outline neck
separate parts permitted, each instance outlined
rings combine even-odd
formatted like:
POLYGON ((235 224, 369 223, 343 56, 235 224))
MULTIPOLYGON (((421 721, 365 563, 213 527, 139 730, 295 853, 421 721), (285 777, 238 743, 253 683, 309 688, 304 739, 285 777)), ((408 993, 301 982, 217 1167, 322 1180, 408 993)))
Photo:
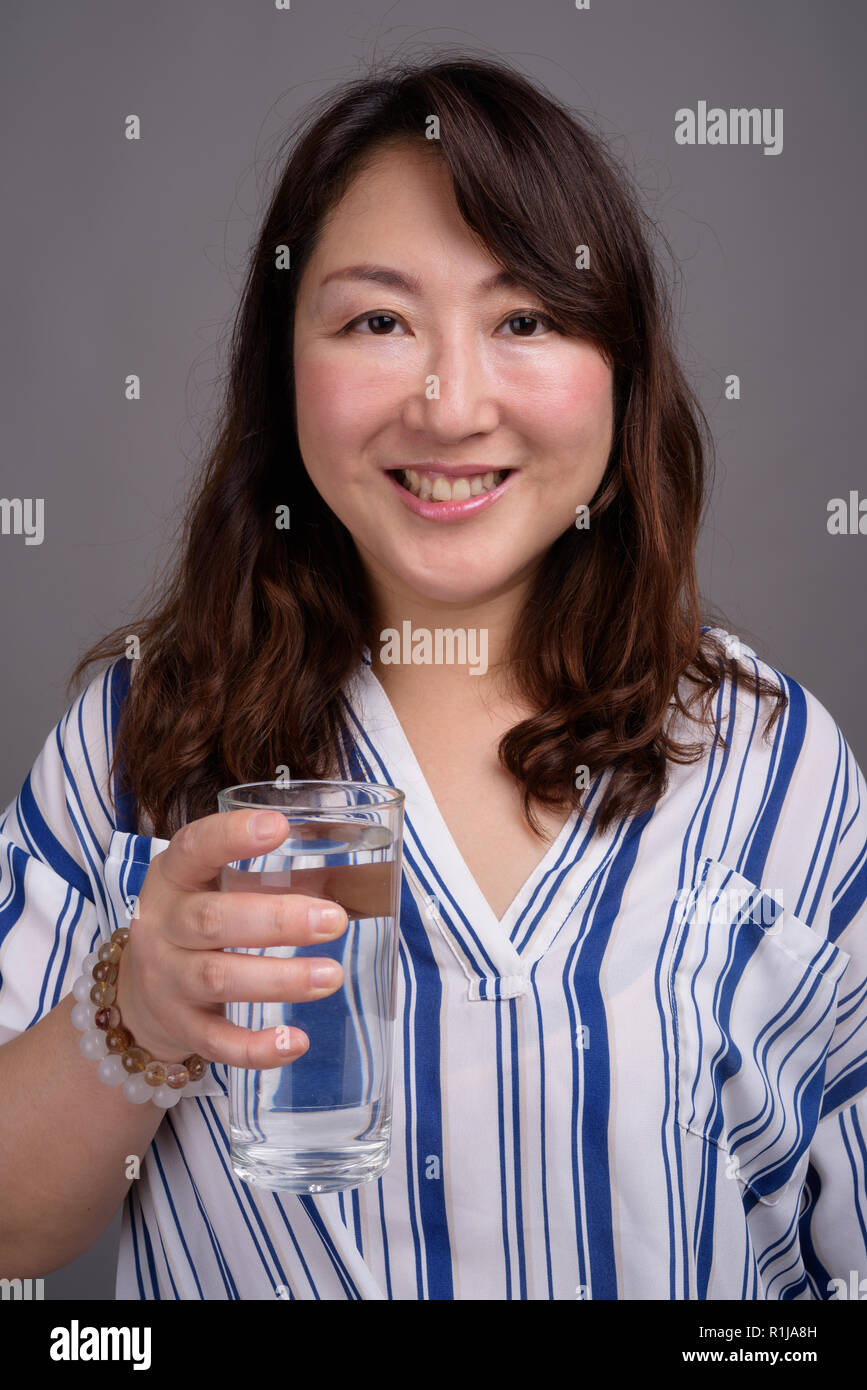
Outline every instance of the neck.
POLYGON ((461 603, 438 601, 380 584, 377 588, 376 615, 370 645, 373 671, 388 692, 423 700, 432 710, 473 705, 479 700, 510 698, 509 647, 514 626, 527 593, 525 583, 481 600, 461 603))

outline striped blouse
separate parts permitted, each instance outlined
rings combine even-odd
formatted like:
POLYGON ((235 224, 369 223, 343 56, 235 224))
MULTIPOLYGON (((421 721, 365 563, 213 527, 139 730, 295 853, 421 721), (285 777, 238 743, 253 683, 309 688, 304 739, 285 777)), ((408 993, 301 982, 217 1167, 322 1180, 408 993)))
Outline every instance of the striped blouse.
MULTIPOLYGON (((610 771, 593 782, 584 820, 573 813, 499 921, 459 854, 382 687, 365 658, 345 689, 348 741, 340 775, 399 786, 406 792, 392 1154, 382 1178, 345 1192, 303 1197, 253 1187, 234 1177, 229 1155, 226 1065, 212 1064, 200 1091, 167 1111, 125 1200, 116 1289, 119 1299, 787 1299, 840 1298, 867 1269, 867 788, 851 748, 818 698, 741 647, 742 659, 784 686, 790 704, 765 739, 767 709, 728 675, 714 700, 715 719, 729 742, 690 765, 671 764, 665 793, 651 810, 598 832, 595 815, 610 771)), ((143 833, 128 799, 107 800, 108 765, 130 668, 122 658, 91 682, 50 733, 19 793, 0 819, 0 1043, 31 1027, 69 992, 86 955, 127 920, 126 905, 166 841, 143 833)), ((701 731, 672 709, 679 736, 693 742, 701 731)))

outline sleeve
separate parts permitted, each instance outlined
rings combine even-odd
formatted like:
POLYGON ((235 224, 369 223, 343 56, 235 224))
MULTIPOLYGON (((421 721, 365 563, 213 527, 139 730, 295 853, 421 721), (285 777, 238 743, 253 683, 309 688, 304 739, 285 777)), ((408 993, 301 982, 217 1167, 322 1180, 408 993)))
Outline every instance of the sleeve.
POLYGON ((113 667, 92 681, 50 732, 18 794, 0 818, 0 1045, 34 1025, 70 991, 85 958, 100 938, 100 908, 104 920, 106 905, 101 872, 110 838, 117 827, 107 793, 108 768, 117 711, 112 705, 122 673, 113 667))
MULTIPOLYGON (((0 1045, 32 1027, 71 991, 86 956, 119 927, 131 923, 137 898, 151 859, 169 845, 167 840, 137 833, 134 802, 118 788, 114 799, 108 798, 109 768, 122 706, 129 687, 129 663, 122 657, 86 687, 48 736, 19 793, 0 819, 0 1045)), ((212 1064, 200 1080, 185 1087, 180 1102, 226 1094, 226 1084, 212 1064)))
POLYGON ((847 793, 829 869, 829 938, 851 957, 840 983, 835 1028, 826 1061, 825 1083, 820 1117, 811 1146, 800 1217, 801 1248, 812 1298, 827 1300, 867 1297, 867 788, 863 774, 841 734, 847 793))

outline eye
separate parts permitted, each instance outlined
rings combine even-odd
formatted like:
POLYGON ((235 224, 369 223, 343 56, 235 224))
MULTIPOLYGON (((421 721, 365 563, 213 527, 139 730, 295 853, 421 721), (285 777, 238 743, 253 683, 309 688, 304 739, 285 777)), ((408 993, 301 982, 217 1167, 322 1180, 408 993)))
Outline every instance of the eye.
MULTIPOLYGON (((505 323, 511 324, 527 324, 540 323, 544 325, 547 330, 555 330, 556 326, 551 318, 535 311, 521 311, 508 317, 505 323)), ((534 334, 531 328, 531 332, 519 332, 511 336, 522 337, 542 336, 538 334, 534 334)))
POLYGON ((367 336, 393 336, 390 330, 392 325, 399 322, 396 316, 384 311, 366 314, 354 320, 341 330, 341 334, 348 334, 360 324, 368 322, 372 323, 385 324, 384 329, 373 329, 367 336))

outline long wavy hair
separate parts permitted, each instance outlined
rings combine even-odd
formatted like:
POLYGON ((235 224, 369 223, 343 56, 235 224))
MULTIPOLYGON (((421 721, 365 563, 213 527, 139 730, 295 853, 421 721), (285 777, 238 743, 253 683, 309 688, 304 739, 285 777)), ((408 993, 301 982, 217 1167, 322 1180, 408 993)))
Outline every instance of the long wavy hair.
MULTIPOLYGON (((711 700, 727 671, 754 693, 774 701, 765 735, 788 702, 783 690, 724 652, 719 638, 704 630, 695 570, 695 548, 706 495, 706 455, 714 450, 706 418, 676 359, 670 303, 653 245, 653 227, 628 176, 602 137, 514 69, 483 57, 439 54, 435 62, 397 63, 346 83, 309 106, 279 151, 283 166, 252 253, 232 333, 224 402, 184 515, 178 555, 149 608, 132 626, 141 646, 120 718, 111 769, 158 835, 169 838, 184 821, 214 812, 220 786, 274 778, 282 765, 299 779, 334 776, 341 729, 341 691, 373 637, 372 600, 352 536, 319 496, 303 465, 294 424, 293 319, 297 286, 325 218, 369 156, 393 141, 425 142, 431 114, 439 117, 438 153, 447 164, 460 213, 501 265, 534 291, 560 331, 590 339, 613 365, 615 434, 605 474, 591 502, 589 528, 562 533, 545 554, 510 641, 509 674, 535 713, 508 730, 499 744, 499 759, 520 786, 527 821, 540 834, 534 804, 586 810, 575 768, 612 772, 596 812, 598 827, 651 808, 666 787, 666 761, 695 762, 706 743, 678 744, 667 732, 671 704, 703 725, 712 725, 711 700), (291 528, 278 529, 274 514, 290 499, 291 528), (291 248, 291 270, 277 268, 277 248, 291 248), (589 247, 589 266, 576 271, 576 247, 589 247)), ((70 676, 70 692, 91 662, 128 655, 129 622, 88 648, 70 676)))

